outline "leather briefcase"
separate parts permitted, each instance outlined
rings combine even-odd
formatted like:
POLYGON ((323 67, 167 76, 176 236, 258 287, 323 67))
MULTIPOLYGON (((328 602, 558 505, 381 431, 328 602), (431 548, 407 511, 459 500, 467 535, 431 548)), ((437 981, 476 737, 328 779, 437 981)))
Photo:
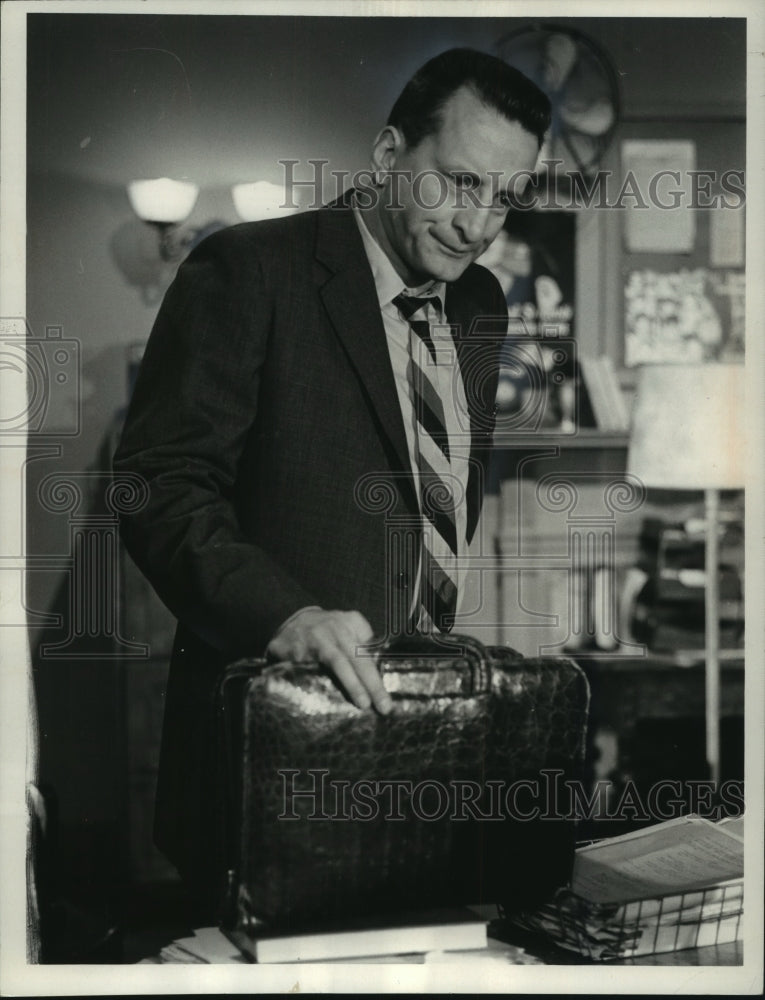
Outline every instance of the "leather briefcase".
POLYGON ((329 676, 315 666, 242 660, 228 668, 219 692, 230 791, 227 826, 230 860, 228 905, 223 925, 245 933, 262 920, 271 928, 293 930, 339 919, 475 903, 496 903, 508 910, 536 906, 569 880, 574 848, 574 821, 564 787, 577 777, 583 755, 589 692, 585 675, 566 658, 526 659, 508 648, 486 647, 468 636, 404 637, 381 648, 376 661, 395 706, 387 716, 354 708, 329 676))

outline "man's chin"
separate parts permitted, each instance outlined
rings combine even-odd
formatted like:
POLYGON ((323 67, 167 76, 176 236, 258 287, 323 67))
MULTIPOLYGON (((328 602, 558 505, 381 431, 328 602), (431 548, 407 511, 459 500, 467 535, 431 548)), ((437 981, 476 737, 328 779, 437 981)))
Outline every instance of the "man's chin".
POLYGON ((431 279, 449 283, 458 280, 473 260, 473 255, 464 255, 464 257, 447 258, 446 255, 439 254, 431 256, 426 263, 428 273, 431 279))

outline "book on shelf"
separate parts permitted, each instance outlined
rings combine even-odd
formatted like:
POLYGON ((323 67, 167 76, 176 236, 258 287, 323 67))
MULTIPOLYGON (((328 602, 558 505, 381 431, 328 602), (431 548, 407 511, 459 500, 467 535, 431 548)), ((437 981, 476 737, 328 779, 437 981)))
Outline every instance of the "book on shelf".
POLYGON ((622 391, 611 359, 605 356, 595 358, 583 356, 579 360, 580 369, 598 429, 602 431, 626 431, 629 426, 629 416, 622 391))
POLYGON ((610 357, 603 355, 598 359, 613 421, 613 430, 622 431, 628 431, 630 423, 630 417, 623 393, 619 383, 614 364, 610 357))
POLYGON ((262 930, 251 936, 232 931, 231 938, 254 962, 267 964, 322 961, 449 951, 471 951, 487 948, 487 920, 479 918, 469 908, 451 910, 426 911, 419 913, 393 914, 389 917, 369 917, 295 933, 270 932, 264 924, 262 930))

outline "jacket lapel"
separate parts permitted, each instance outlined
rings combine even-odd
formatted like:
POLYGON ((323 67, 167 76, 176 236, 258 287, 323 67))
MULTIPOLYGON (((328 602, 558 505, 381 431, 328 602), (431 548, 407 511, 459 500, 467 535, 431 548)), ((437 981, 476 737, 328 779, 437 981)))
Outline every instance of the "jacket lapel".
MULTIPOLYGON (((387 438, 413 503, 417 505, 417 489, 412 475, 408 446, 373 276, 347 195, 318 213, 316 257, 332 273, 319 290, 328 316, 367 394, 383 432, 387 438)), ((496 342, 496 351, 506 331, 506 324, 490 323, 487 329, 470 333, 474 317, 484 315, 486 304, 472 299, 463 280, 447 288, 445 308, 448 321, 457 326, 456 349, 466 393, 471 431, 471 460, 467 495, 468 509, 468 536, 474 530, 480 502, 487 450, 490 446, 494 421, 494 398, 496 394, 496 365, 490 367, 490 375, 486 378, 487 338, 496 342)))
POLYGON ((458 362, 464 386, 471 432, 471 446, 469 476, 466 495, 467 507, 467 535, 470 540, 475 529, 484 489, 495 421, 499 349, 506 332, 507 320, 503 317, 488 317, 473 328, 476 317, 485 317, 486 305, 474 300, 466 290, 464 281, 448 287, 445 304, 447 320, 453 328, 458 362))
POLYGON ((416 487, 412 476, 407 441, 374 280, 352 210, 345 205, 336 203, 318 213, 316 257, 333 273, 319 291, 330 320, 367 394, 381 428, 389 443, 413 499, 416 504, 416 487))

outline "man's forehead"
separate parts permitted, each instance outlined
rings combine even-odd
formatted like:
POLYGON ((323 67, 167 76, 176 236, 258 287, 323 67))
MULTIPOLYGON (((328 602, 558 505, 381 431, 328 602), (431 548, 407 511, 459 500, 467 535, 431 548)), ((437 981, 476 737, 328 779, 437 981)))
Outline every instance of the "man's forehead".
POLYGON ((475 89, 468 85, 458 87, 441 105, 439 132, 452 133, 462 132, 471 133, 484 127, 494 129, 510 125, 511 121, 502 114, 498 109, 487 103, 475 89))
POLYGON ((439 127, 427 137, 434 152, 446 167, 473 172, 485 178, 489 174, 500 176, 506 172, 511 173, 517 169, 517 161, 510 166, 508 162, 508 153, 524 148, 530 158, 535 158, 538 144, 535 136, 529 132, 516 120, 508 119, 498 110, 489 105, 469 86, 462 86, 450 96, 441 108, 439 127))

